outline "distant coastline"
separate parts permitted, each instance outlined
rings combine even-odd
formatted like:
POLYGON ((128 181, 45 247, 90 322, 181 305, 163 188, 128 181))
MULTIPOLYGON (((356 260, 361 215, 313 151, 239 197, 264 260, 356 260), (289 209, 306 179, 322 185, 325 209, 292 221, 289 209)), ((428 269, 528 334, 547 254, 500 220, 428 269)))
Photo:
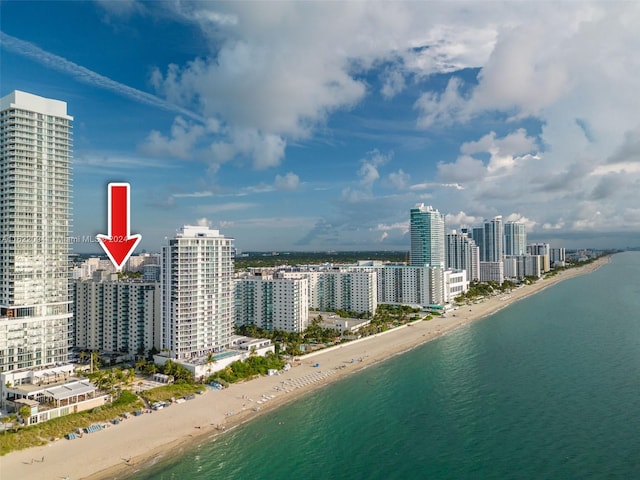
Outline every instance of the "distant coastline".
POLYGON ((419 321, 365 338, 303 356, 290 371, 278 376, 264 377, 234 385, 222 391, 211 390, 191 401, 149 414, 129 419, 116 426, 78 440, 60 440, 45 446, 11 453, 3 457, 1 471, 3 476, 25 480, 47 478, 88 478, 94 480, 125 478, 170 456, 179 455, 193 447, 232 430, 267 411, 271 411, 296 400, 306 394, 367 367, 405 352, 458 328, 488 316, 511 304, 567 279, 591 272, 610 261, 608 254, 587 265, 562 271, 552 277, 539 280, 534 284, 515 289, 510 294, 487 299, 480 303, 461 307, 444 318, 435 318, 429 321, 419 321), (42 458, 44 462, 30 462, 31 458, 42 458))

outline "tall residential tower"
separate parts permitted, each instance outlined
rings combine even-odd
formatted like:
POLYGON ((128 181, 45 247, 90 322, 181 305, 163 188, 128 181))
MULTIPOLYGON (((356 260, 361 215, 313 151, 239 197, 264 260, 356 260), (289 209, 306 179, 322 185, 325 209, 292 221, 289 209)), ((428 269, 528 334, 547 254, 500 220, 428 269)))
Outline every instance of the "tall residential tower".
POLYGON ((431 206, 426 206, 423 204, 419 204, 410 210, 410 239, 411 243, 410 256, 410 265, 421 267, 425 266, 444 268, 445 264, 445 225, 444 216, 431 206))
POLYGON ((0 372, 19 370, 65 362, 68 357, 68 331, 70 327, 69 264, 68 258, 70 234, 72 117, 68 115, 66 103, 15 90, 0 100, 0 372))
POLYGON ((184 226, 163 249, 162 294, 162 338, 163 348, 169 350, 171 359, 187 360, 205 356, 210 353, 222 351, 229 346, 234 320, 234 282, 233 239, 222 235, 219 231, 199 226, 184 226))
POLYGON ((522 255, 526 254, 526 245, 527 247, 525 224, 518 222, 506 222, 504 225, 504 255, 522 255))

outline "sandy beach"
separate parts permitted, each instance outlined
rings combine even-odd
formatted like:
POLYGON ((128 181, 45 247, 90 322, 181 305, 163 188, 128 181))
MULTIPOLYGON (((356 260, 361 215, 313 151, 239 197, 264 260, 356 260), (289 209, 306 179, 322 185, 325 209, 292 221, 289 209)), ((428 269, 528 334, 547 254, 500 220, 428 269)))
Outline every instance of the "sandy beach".
POLYGON ((0 479, 32 480, 89 479, 93 480, 123 478, 163 458, 182 452, 194 445, 205 442, 212 437, 227 432, 265 412, 279 407, 331 382, 412 348, 469 323, 490 315, 510 304, 566 279, 591 272, 609 261, 609 257, 603 257, 590 264, 561 272, 555 276, 469 306, 465 306, 447 314, 447 318, 435 318, 429 321, 420 321, 379 334, 303 356, 290 371, 277 376, 264 377, 233 385, 222 391, 207 389, 206 393, 186 402, 152 413, 130 418, 106 429, 75 440, 59 440, 44 446, 12 453, 0 458, 0 479))

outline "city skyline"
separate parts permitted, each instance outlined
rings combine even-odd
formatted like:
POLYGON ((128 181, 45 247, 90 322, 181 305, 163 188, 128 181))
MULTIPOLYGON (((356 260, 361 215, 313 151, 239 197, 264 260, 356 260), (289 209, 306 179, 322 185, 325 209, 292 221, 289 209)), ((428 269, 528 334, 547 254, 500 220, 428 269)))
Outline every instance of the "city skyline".
MULTIPOLYGON (((640 37, 633 27, 640 11, 635 4, 579 3, 569 13, 551 4, 317 3, 254 3, 6 2, 2 4, 2 97, 16 89, 65 102, 74 123, 74 237, 105 233, 107 183, 121 181, 131 183, 131 230, 144 236, 136 252, 155 251, 184 224, 205 224, 234 238, 239 250, 406 250, 410 244, 408 208, 417 203, 427 203, 444 212, 447 229, 479 225, 496 216, 526 224, 528 239, 574 248, 585 247, 620 248, 636 244, 634 236, 640 229, 640 209, 627 200, 634 197, 640 178, 640 152, 634 79, 640 68, 633 53, 640 37)), ((75 244, 76 251, 100 253, 98 244, 75 244)))

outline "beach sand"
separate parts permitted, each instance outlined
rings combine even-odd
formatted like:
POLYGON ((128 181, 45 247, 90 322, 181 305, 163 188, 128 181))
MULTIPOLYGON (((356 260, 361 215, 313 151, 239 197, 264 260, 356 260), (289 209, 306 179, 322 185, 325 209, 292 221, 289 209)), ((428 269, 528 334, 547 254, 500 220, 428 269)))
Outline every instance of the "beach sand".
POLYGON ((264 377, 233 385, 222 391, 207 389, 206 393, 193 399, 152 413, 129 418, 104 430, 73 440, 58 440, 45 446, 14 452, 0 458, 0 479, 43 480, 47 479, 94 480, 123 478, 161 459, 180 453, 217 435, 227 432, 265 412, 277 408, 327 384, 368 366, 391 357, 476 320, 486 317, 510 304, 566 279, 590 272, 609 261, 609 257, 602 257, 593 263, 561 272, 550 278, 540 280, 532 285, 516 289, 509 294, 496 296, 477 304, 462 307, 443 318, 415 322, 386 332, 303 356, 288 372, 276 376, 264 377))

